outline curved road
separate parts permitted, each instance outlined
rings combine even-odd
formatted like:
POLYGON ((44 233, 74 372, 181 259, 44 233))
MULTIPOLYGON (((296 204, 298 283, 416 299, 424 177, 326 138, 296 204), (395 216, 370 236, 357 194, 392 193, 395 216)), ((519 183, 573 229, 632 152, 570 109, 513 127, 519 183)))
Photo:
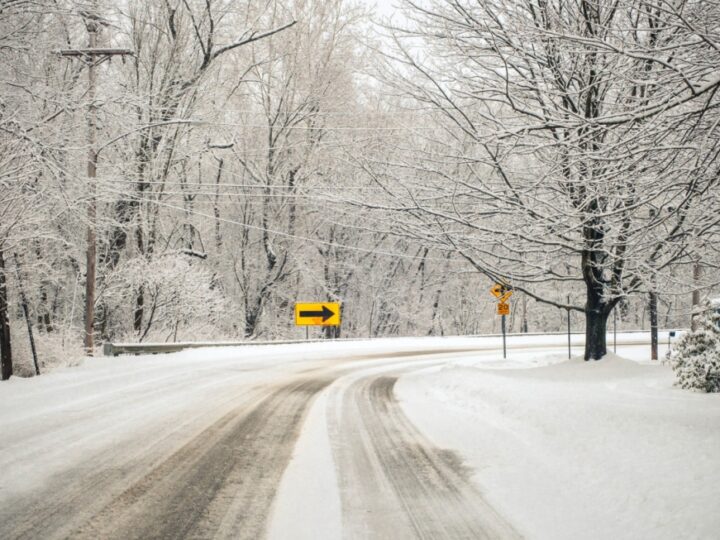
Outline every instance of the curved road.
POLYGON ((371 354, 322 359, 250 363, 231 360, 187 362, 175 370, 171 358, 143 367, 141 358, 128 364, 133 368, 119 380, 111 371, 98 373, 85 383, 81 380, 42 392, 29 388, 25 398, 33 402, 32 412, 25 415, 19 410, 14 421, 0 426, 0 538, 110 538, 125 539, 174 538, 257 538, 266 535, 272 517, 277 492, 312 404, 322 392, 327 404, 327 427, 342 515, 342 535, 347 538, 518 538, 516 531, 482 498, 457 454, 435 447, 406 419, 393 394, 394 383, 403 372, 447 361, 447 355, 463 351, 407 351, 387 355, 371 354))

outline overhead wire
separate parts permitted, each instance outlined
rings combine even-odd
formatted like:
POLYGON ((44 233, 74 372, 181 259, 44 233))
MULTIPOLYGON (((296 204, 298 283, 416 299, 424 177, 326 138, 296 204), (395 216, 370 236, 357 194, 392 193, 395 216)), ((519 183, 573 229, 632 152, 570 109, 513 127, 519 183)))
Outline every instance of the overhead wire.
POLYGON ((436 130, 437 128, 433 126, 359 126, 355 125, 351 126, 302 126, 296 125, 292 126, 286 125, 253 124, 234 122, 226 122, 203 119, 196 119, 190 118, 182 121, 182 125, 209 126, 237 127, 259 129, 264 129, 273 128, 279 131, 289 130, 308 131, 323 131, 327 132, 338 131, 393 131, 436 130))
MULTIPOLYGON (((128 184, 135 184, 185 186, 189 188, 208 188, 217 186, 224 187, 231 187, 251 189, 292 190, 322 190, 326 191, 339 190, 380 191, 387 193, 388 187, 372 186, 348 186, 344 185, 322 186, 299 186, 277 185, 249 184, 238 184, 222 182, 218 184, 214 182, 201 183, 172 181, 154 181, 113 179, 109 182, 120 182, 128 184)), ((412 186, 414 189, 428 191, 437 191, 437 188, 422 186, 412 186)), ((101 179, 101 185, 108 181, 101 179)))
MULTIPOLYGON (((322 245, 338 249, 374 255, 411 260, 421 260, 439 262, 446 264, 449 262, 459 262, 462 260, 457 258, 454 260, 449 258, 425 257, 400 253, 354 246, 305 237, 271 229, 256 225, 253 225, 189 209, 155 200, 145 199, 141 201, 155 205, 214 220, 234 225, 248 229, 271 233, 277 236, 301 241, 313 244, 322 245)), ((450 252, 454 256, 457 254, 450 252)))
MULTIPOLYGON (((319 210, 325 208, 328 202, 334 204, 332 213, 357 218, 357 212, 345 210, 341 207, 356 209, 355 201, 351 201, 339 199, 330 199, 309 196, 306 200, 292 200, 293 207, 319 210)), ((202 205, 216 207, 222 206, 226 207, 231 205, 235 207, 248 206, 255 208, 266 204, 268 197, 261 194, 257 195, 251 200, 247 200, 247 194, 229 194, 239 200, 226 200, 193 199, 184 201, 185 204, 192 206, 202 205)), ((362 221, 371 221, 386 226, 394 226, 398 223, 393 220, 384 219, 375 214, 371 215, 362 215, 362 221)), ((388 231, 379 231, 330 220, 323 218, 323 220, 342 227, 367 231, 376 233, 388 231)), ((134 200, 151 201, 151 199, 142 198, 136 194, 129 194, 134 200)), ((129 197, 125 193, 109 190, 112 193, 121 197, 129 197)), ((289 205, 288 196, 278 196, 289 205)), ((168 192, 153 192, 158 195, 168 196, 168 192)), ((188 210, 188 206, 182 206, 184 211, 188 210)))

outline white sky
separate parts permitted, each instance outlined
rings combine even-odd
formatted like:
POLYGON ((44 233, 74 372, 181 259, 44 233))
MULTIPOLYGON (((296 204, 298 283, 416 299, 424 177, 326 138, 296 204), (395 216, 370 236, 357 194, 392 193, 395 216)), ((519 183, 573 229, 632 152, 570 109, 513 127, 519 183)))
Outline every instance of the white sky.
POLYGON ((374 9, 373 17, 377 18, 381 18, 390 17, 396 13, 397 0, 361 0, 361 2, 374 9))

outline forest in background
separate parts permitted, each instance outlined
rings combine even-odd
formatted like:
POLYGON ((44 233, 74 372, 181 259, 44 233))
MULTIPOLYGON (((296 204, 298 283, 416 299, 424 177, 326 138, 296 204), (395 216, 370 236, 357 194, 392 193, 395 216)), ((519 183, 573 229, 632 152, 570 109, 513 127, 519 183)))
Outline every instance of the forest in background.
POLYGON ((514 287, 509 332, 563 331, 570 316, 575 331, 604 332, 586 351, 586 357, 602 356, 606 321, 615 312, 620 329, 648 328, 653 304, 661 327, 689 327, 692 305, 716 293, 720 219, 719 172, 720 4, 712 1, 553 0, 404 2, 403 16, 379 25, 367 5, 339 0, 159 0, 147 1, 0 0, 0 313, 3 367, 12 353, 17 374, 33 372, 27 330, 32 329, 41 366, 82 357, 88 280, 95 283, 91 322, 95 347, 106 341, 162 341, 302 338, 291 317, 295 301, 335 301, 343 303, 343 327, 317 330, 316 338, 479 334, 500 330, 490 286, 497 281, 514 287), (88 234, 94 247, 95 277, 88 277, 88 234))

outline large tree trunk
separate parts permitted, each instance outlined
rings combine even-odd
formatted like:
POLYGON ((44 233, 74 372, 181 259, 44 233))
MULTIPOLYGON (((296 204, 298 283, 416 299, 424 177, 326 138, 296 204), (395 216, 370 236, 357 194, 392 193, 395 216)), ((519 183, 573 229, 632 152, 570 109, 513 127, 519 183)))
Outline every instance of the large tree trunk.
MULTIPOLYGON (((586 303, 585 307, 586 327, 585 360, 600 360, 607 352, 606 338, 608 317, 618 300, 617 298, 611 300, 607 300, 607 291, 612 288, 614 279, 616 285, 622 276, 623 266, 622 262, 615 264, 612 268, 612 277, 607 278, 604 273, 606 254, 604 249, 606 236, 605 225, 599 216, 594 216, 583 228, 583 233, 585 244, 582 255, 581 265, 583 278, 586 288, 586 303)), ((593 214, 600 211, 600 199, 591 200, 590 210, 593 214)))
POLYGON ((3 251, 0 249, 0 380, 7 380, 12 376, 13 372, 12 355, 10 330, 8 314, 7 289, 3 251))
POLYGON ((616 302, 617 301, 607 302, 603 301, 602 290, 602 285, 596 282, 586 282, 587 290, 587 298, 585 311, 586 323, 586 336, 584 360, 600 360, 607 352, 606 336, 607 332, 607 320, 616 302))
POLYGON ((584 360, 600 360, 607 352, 606 337, 608 312, 604 309, 599 308, 591 310, 586 310, 586 338, 584 360))

